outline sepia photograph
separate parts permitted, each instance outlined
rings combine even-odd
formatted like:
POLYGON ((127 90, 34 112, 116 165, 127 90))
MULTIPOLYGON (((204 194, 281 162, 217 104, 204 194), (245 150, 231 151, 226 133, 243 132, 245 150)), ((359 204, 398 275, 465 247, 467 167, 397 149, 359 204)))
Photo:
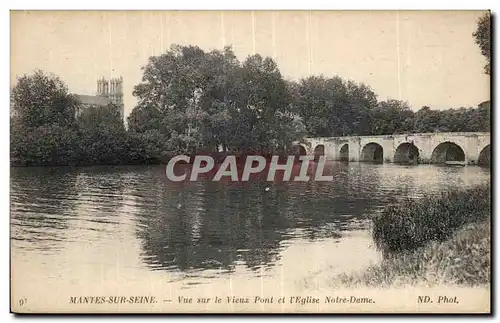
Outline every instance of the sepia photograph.
POLYGON ((491 101, 491 12, 487 10, 172 10, 141 11, 111 10, 10 10, 10 193, 10 310, 16 314, 101 314, 105 313, 176 314, 280 314, 284 313, 325 314, 491 314, 492 192, 491 101))

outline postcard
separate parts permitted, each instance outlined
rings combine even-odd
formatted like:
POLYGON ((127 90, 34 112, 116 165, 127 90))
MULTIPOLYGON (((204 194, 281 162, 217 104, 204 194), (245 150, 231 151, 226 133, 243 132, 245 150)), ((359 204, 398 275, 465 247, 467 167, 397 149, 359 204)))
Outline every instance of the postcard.
POLYGON ((269 313, 491 313, 491 184, 490 11, 482 11, 116 11, 11 11, 10 200, 11 311, 15 313, 269 313))

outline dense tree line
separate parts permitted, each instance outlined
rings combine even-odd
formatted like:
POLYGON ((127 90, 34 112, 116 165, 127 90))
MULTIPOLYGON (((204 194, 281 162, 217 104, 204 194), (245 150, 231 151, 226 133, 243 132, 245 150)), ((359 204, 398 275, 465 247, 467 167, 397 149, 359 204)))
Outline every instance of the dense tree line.
POLYGON ((134 94, 138 99, 138 104, 129 117, 128 122, 130 132, 145 135, 145 139, 151 139, 150 146, 158 151, 174 153, 193 153, 199 151, 216 151, 220 148, 225 151, 244 153, 254 151, 269 153, 289 148, 291 142, 305 136, 306 132, 302 122, 293 111, 287 83, 283 78, 275 62, 271 59, 256 55, 251 56, 241 63, 230 49, 226 48, 222 51, 214 50, 207 53, 197 47, 189 46, 173 46, 169 52, 158 57, 152 57, 144 70, 142 82, 135 87, 134 94), (160 146, 154 147, 157 138, 163 138, 160 146))
POLYGON ((433 110, 429 107, 425 106, 416 112, 412 111, 407 102, 396 100, 377 101, 376 95, 368 86, 343 81, 339 78, 310 77, 295 84, 293 105, 304 123, 309 137, 349 136, 354 135, 383 135, 413 133, 444 132, 490 132, 490 106, 483 105, 476 107, 442 110, 433 110))
POLYGON ((307 137, 396 134, 401 133, 480 131, 490 131, 490 107, 452 109, 439 111, 424 107, 414 113, 407 103, 395 100, 378 101, 375 93, 367 85, 345 80, 339 77, 312 76, 298 81, 290 81, 283 78, 276 63, 271 58, 253 54, 240 63, 230 48, 206 52, 198 47, 175 45, 165 54, 150 58, 143 70, 142 80, 133 90, 138 102, 128 118, 128 129, 125 129, 118 110, 113 105, 81 109, 77 97, 69 93, 64 83, 56 76, 39 71, 19 78, 11 96, 11 162, 15 165, 72 165, 146 163, 163 161, 174 155, 221 151, 238 154, 259 153, 264 154, 290 152, 292 142, 307 137))
POLYGON ((20 77, 11 94, 11 164, 24 166, 39 165, 77 165, 116 164, 136 162, 144 162, 142 151, 134 156, 135 149, 140 146, 137 138, 128 134, 116 106, 111 105, 104 107, 92 107, 81 109, 77 97, 69 93, 65 84, 56 76, 38 70, 32 75, 27 75, 20 77))

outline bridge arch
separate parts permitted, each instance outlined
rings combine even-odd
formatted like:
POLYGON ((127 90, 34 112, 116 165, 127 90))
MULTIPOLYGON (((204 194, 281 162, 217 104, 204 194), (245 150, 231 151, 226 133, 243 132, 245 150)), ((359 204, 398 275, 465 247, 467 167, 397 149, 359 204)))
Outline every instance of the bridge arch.
POLYGON ((489 144, 485 146, 480 152, 478 160, 478 165, 485 166, 491 166, 491 145, 489 144))
POLYGON ((324 156, 325 154, 325 145, 321 144, 320 144, 316 146, 314 150, 314 161, 318 162, 317 161, 319 160, 320 156, 324 156))
POLYGON ((396 149, 394 157, 394 163, 405 164, 417 164, 420 162, 420 158, 419 149, 412 143, 414 142, 402 142, 396 149))
POLYGON ((361 153, 361 157, 360 161, 377 162, 383 162, 383 147, 379 144, 374 142, 370 142, 363 147, 361 153))
POLYGON ((448 141, 441 143, 435 147, 432 153, 431 158, 431 162, 437 164, 445 164, 448 162, 465 162, 465 153, 463 149, 458 144, 448 141))
POLYGON ((300 156, 303 155, 307 155, 307 151, 304 145, 298 144, 293 146, 292 147, 293 153, 300 156))
POLYGON ((349 161, 349 144, 347 143, 345 143, 341 148, 339 153, 340 161, 349 161))

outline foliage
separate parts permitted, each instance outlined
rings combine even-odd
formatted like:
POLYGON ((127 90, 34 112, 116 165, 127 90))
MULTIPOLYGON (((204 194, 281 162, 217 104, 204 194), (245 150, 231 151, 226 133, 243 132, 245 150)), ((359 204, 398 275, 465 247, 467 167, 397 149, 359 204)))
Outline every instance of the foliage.
POLYGON ((275 61, 268 57, 253 55, 240 62, 230 47, 207 52, 195 46, 173 45, 167 52, 159 56, 150 57, 143 71, 142 81, 133 88, 138 102, 128 118, 128 129, 125 129, 117 107, 87 107, 82 110, 76 96, 70 94, 62 80, 56 76, 37 70, 33 74, 20 77, 11 94, 11 160, 13 165, 44 165, 158 163, 178 154, 195 154, 202 151, 247 154, 255 153, 268 154, 290 152, 293 141, 302 141, 306 137, 365 135, 380 135, 429 132, 490 131, 490 107, 450 109, 442 111, 424 107, 416 112, 412 111, 406 102, 395 100, 378 101, 375 93, 366 85, 337 77, 311 76, 295 82, 284 79, 275 61))
MULTIPOLYGON (((12 103, 13 113, 11 117, 11 164, 23 166, 52 165, 118 164, 127 163, 138 159, 130 156, 130 140, 122 122, 120 114, 116 106, 110 105, 106 107, 90 107, 80 110, 79 101, 72 95, 68 94, 66 86, 58 77, 46 74, 41 71, 35 71, 34 74, 22 76, 12 91, 12 103)), ((135 142, 133 146, 140 150, 142 144, 135 142)))
POLYGON ((309 134, 314 137, 320 137, 354 135, 360 135, 369 133, 368 124, 370 109, 377 105, 376 94, 368 86, 350 81, 346 82, 339 77, 327 78, 323 76, 312 76, 301 80, 299 83, 291 85, 294 109, 299 114, 303 121, 309 134))
POLYGON ((374 219, 373 237, 377 246, 385 255, 414 250, 432 241, 443 241, 447 239, 459 228, 468 223, 475 223, 485 220, 490 216, 491 208, 491 190, 490 185, 483 185, 468 190, 448 191, 438 196, 427 196, 420 199, 408 199, 401 203, 387 206, 381 214, 374 219))
POLYGON ((92 106, 87 108, 78 116, 77 120, 79 128, 80 143, 83 154, 80 164, 119 164, 128 162, 127 138, 127 134, 117 108, 111 104, 105 107, 96 107, 92 106))
POLYGON ((453 190, 436 197, 430 196, 415 200, 409 200, 399 205, 388 206, 374 221, 373 237, 377 246, 383 253, 383 258, 380 264, 370 266, 361 272, 340 275, 335 282, 352 287, 358 285, 377 287, 412 285, 424 285, 429 286, 445 284, 472 286, 488 285, 490 281, 491 255, 491 186, 487 184, 463 190, 453 190))
POLYGON ((370 88, 363 84, 358 84, 351 81, 347 82, 338 77, 328 78, 321 76, 312 76, 297 82, 289 82, 289 89, 292 106, 292 110, 302 119, 309 137, 319 137, 365 135, 385 135, 411 133, 448 132, 490 132, 490 109, 485 105, 475 108, 465 108, 442 110, 434 110, 426 106, 415 112, 411 110, 407 102, 397 100, 377 101, 376 95, 370 88))
POLYGON ((477 24, 477 28, 473 35, 475 39, 475 43, 480 47, 481 53, 486 59, 487 63, 484 67, 485 73, 489 75, 490 73, 491 48, 491 18, 490 13, 486 13, 478 19, 477 24))
POLYGON ((126 131, 118 108, 114 104, 110 104, 104 107, 100 106, 91 106, 84 109, 78 115, 76 118, 77 123, 80 129, 86 128, 107 127, 118 133, 126 131))
POLYGON ((23 125, 29 127, 36 127, 51 124, 56 124, 63 127, 72 125, 74 121, 75 110, 78 103, 76 97, 69 94, 66 86, 59 77, 51 74, 47 74, 40 70, 36 70, 33 75, 25 75, 19 78, 16 85, 11 92, 11 107, 14 113, 23 125))
POLYGON ((413 132, 413 118, 414 114, 410 109, 406 102, 395 100, 388 100, 377 103, 379 104, 371 111, 370 126, 370 134, 397 134, 413 132))
POLYGON ((341 284, 351 287, 358 285, 370 286, 379 288, 388 286, 392 287, 410 285, 416 285, 433 286, 442 284, 464 286, 486 286, 490 284, 491 262, 491 227, 489 220, 465 225, 452 235, 450 239, 443 242, 433 241, 421 248, 417 249, 413 252, 406 252, 383 259, 380 264, 371 266, 359 273, 344 274, 337 278, 341 284))
POLYGON ((151 57, 144 69, 143 81, 134 88, 134 95, 138 97, 138 104, 129 118, 130 131, 142 134, 148 131, 157 130, 171 150, 181 153, 193 153, 200 150, 216 151, 220 147, 227 151, 248 153, 252 151, 271 152, 290 145, 292 141, 301 139, 305 135, 300 119, 290 111, 290 99, 287 85, 274 61, 259 55, 249 56, 244 62, 240 63, 230 48, 205 52, 198 47, 173 45, 168 52, 158 57, 151 57))
POLYGON ((79 144, 79 137, 78 133, 75 129, 62 127, 58 125, 43 125, 30 128, 21 126, 18 122, 14 121, 11 125, 11 164, 22 166, 67 165, 77 165, 81 156, 81 152, 79 144))
POLYGON ((166 134, 168 130, 161 127, 162 123, 162 118, 160 113, 158 109, 151 105, 144 104, 140 105, 133 109, 128 118, 128 127, 129 131, 136 133, 143 133, 149 130, 156 130, 162 133, 166 134))
POLYGON ((413 117, 413 128, 410 128, 411 132, 421 133, 432 132, 490 132, 490 109, 484 105, 477 108, 466 108, 462 107, 458 109, 438 110, 433 110, 428 107, 424 107, 415 113, 413 117))

